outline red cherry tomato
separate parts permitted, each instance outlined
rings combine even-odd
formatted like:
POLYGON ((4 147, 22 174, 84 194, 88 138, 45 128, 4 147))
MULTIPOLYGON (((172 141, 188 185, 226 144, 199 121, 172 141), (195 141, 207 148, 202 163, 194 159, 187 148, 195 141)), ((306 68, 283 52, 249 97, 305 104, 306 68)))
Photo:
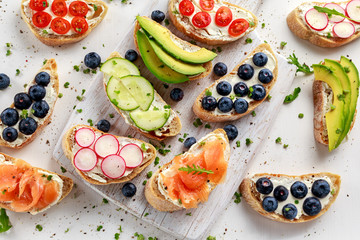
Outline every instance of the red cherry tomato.
POLYGON ((189 0, 184 0, 180 2, 179 7, 180 13, 185 16, 190 16, 194 13, 195 9, 193 3, 189 0))
POLYGON ((195 14, 192 19, 192 22, 194 26, 200 28, 204 28, 208 26, 211 22, 211 17, 209 13, 205 12, 199 12, 195 14))
POLYGON ((233 21, 229 27, 229 29, 228 31, 231 36, 235 37, 239 36, 245 32, 249 27, 249 22, 244 19, 237 19, 233 21))
POLYGON ((69 11, 71 15, 76 16, 82 17, 86 16, 87 13, 89 9, 88 10, 88 6, 85 2, 79 1, 75 1, 71 3, 69 7, 69 11))
POLYGON ((55 32, 59 34, 65 34, 69 31, 71 27, 69 22, 65 19, 60 17, 57 17, 53 19, 51 23, 51 29, 55 32))
POLYGON ((47 0, 31 0, 29 4, 29 7, 33 10, 38 11, 42 11, 48 7, 48 3, 47 0))
POLYGON ((51 9, 54 14, 55 15, 60 17, 64 17, 67 13, 67 6, 65 2, 65 0, 55 0, 52 4, 51 9))
POLYGON ((52 18, 51 15, 45 12, 37 12, 33 15, 32 20, 33 23, 36 27, 40 28, 44 28, 50 24, 52 18))
POLYGON ((85 18, 81 17, 74 17, 72 21, 71 22, 72 28, 73 26, 74 31, 80 34, 81 34, 85 33, 88 29, 88 24, 85 18))
POLYGON ((217 11, 215 17, 215 22, 217 26, 224 27, 228 25, 229 25, 232 20, 232 13, 230 9, 228 7, 222 6, 217 11))
POLYGON ((204 10, 207 11, 211 11, 214 7, 214 0, 200 0, 199 3, 200 3, 200 7, 204 10))

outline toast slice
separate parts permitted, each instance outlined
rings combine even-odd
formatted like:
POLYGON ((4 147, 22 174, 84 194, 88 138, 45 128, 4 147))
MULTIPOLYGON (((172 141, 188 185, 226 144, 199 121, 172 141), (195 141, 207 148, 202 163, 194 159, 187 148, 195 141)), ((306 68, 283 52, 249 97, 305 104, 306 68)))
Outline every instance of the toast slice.
POLYGON ((132 172, 126 176, 116 179, 105 178, 105 176, 101 176, 106 179, 106 182, 102 182, 93 178, 76 168, 74 164, 74 157, 76 153, 75 151, 76 146, 75 133, 78 129, 85 127, 90 129, 94 131, 97 135, 101 136, 105 134, 105 133, 95 128, 89 126, 83 125, 76 125, 69 129, 63 137, 62 142, 62 148, 65 155, 72 163, 77 172, 83 179, 92 184, 99 185, 106 185, 110 184, 121 183, 129 181, 136 177, 139 174, 148 166, 155 160, 156 154, 156 149, 152 145, 140 140, 134 138, 130 138, 118 136, 114 136, 119 140, 120 145, 125 142, 128 143, 133 143, 137 145, 142 145, 143 143, 146 149, 146 152, 144 152, 144 158, 142 163, 137 167, 132 169, 132 172))
MULTIPOLYGON (((54 110, 55 104, 58 98, 59 90, 59 82, 57 70, 57 64, 55 59, 49 59, 38 72, 47 72, 50 76, 50 83, 45 87, 47 94, 44 98, 48 100, 47 102, 49 106, 49 110, 45 118, 40 119, 34 116, 30 110, 31 106, 28 110, 28 115, 36 120, 37 120, 38 127, 34 133, 30 135, 26 135, 20 132, 18 127, 20 120, 20 118, 18 122, 15 126, 11 126, 18 130, 18 138, 12 142, 8 142, 4 140, 2 134, 3 130, 7 127, 0 119, 0 146, 2 146, 17 149, 21 148, 33 141, 36 137, 38 135, 41 133, 42 129, 50 123, 53 110, 54 110)), ((33 79, 27 85, 24 92, 28 92, 28 91, 31 86, 36 84, 35 79, 33 79)), ((15 108, 13 103, 9 108, 15 108)), ((21 116, 22 110, 17 110, 21 116)))
MULTIPOLYGON (((247 20, 249 24, 249 28, 242 34, 236 37, 230 36, 228 32, 228 26, 232 25, 230 23, 225 27, 219 27, 215 24, 210 24, 209 28, 216 28, 217 31, 210 31, 206 28, 201 29, 194 26, 191 21, 190 18, 181 14, 179 8, 179 4, 182 0, 170 0, 168 6, 169 17, 176 28, 183 33, 189 37, 197 41, 210 45, 218 45, 230 43, 235 41, 243 37, 248 34, 256 28, 258 24, 258 19, 254 14, 247 10, 239 6, 220 0, 215 0, 214 9, 210 11, 205 11, 210 14, 212 21, 215 21, 215 16, 217 9, 224 6, 228 8, 232 11, 233 19, 237 19, 239 18, 247 20)), ((195 8, 195 13, 202 11, 201 7, 198 2, 199 1, 190 1, 194 4, 195 8)))
POLYGON ((282 174, 270 174, 266 173, 256 174, 250 178, 245 178, 240 185, 240 192, 247 203, 257 212, 265 217, 279 222, 290 223, 297 223, 306 222, 318 218, 326 212, 334 202, 339 194, 341 181, 340 176, 338 175, 326 172, 320 172, 322 173, 308 174, 297 176, 293 176, 282 174), (272 180, 274 190, 276 186, 283 185, 288 189, 288 196, 286 200, 282 202, 279 201, 278 208, 273 212, 267 212, 262 205, 262 201, 265 196, 273 196, 272 191, 269 195, 260 194, 257 189, 256 185, 256 181, 263 177, 272 180), (321 210, 318 214, 311 216, 304 213, 301 205, 308 196, 314 197, 314 196, 311 190, 311 184, 318 179, 325 179, 330 185, 330 193, 319 201, 323 200, 322 204, 327 203, 322 206, 321 210), (308 188, 308 194, 302 199, 297 199, 293 197, 290 191, 290 186, 296 181, 305 182, 308 188), (290 203, 299 208, 297 217, 291 220, 284 217, 279 211, 281 212, 280 205, 290 203))
MULTIPOLYGON (((275 84, 277 79, 278 73, 278 62, 275 54, 271 48, 269 44, 260 44, 242 61, 233 69, 233 71, 224 76, 217 80, 207 88, 203 90, 196 99, 193 105, 193 110, 195 114, 201 119, 208 122, 218 122, 233 121, 238 119, 250 113, 264 101, 268 95, 270 91, 275 84), (268 56, 268 63, 273 65, 272 74, 273 72, 273 78, 270 82, 266 84, 262 84, 266 91, 266 96, 262 100, 256 101, 251 99, 246 96, 248 103, 248 108, 246 112, 240 114, 236 113, 234 109, 227 113, 222 113, 216 109, 213 111, 209 111, 205 110, 202 106, 202 99, 210 93, 213 95, 216 91, 217 84, 223 81, 229 81, 236 78, 236 83, 241 81, 247 83, 252 80, 256 80, 256 83, 262 83, 257 80, 256 71, 253 78, 247 81, 241 80, 237 75, 239 67, 245 63, 252 64, 250 65, 254 66, 251 59, 254 55, 254 54, 261 52, 265 52, 268 56)), ((230 95, 229 93, 230 98, 232 95, 236 99, 233 89, 230 95)), ((263 67, 266 68, 268 64, 263 67)), ((232 84, 232 89, 234 86, 232 84)), ((223 97, 219 96, 218 98, 223 97)), ((251 86, 247 86, 250 88, 251 86)))
MULTIPOLYGON (((58 176, 62 181, 62 192, 61 196, 55 204, 57 204, 65 198, 71 191, 73 187, 73 180, 70 178, 50 171, 40 168, 36 167, 32 167, 32 169, 39 170, 45 174, 45 172, 47 176, 52 175, 52 179, 55 179, 55 176, 58 176)), ((22 160, 10 156, 3 153, 0 153, 0 165, 5 164, 13 164, 18 160, 22 160)), ((14 209, 12 209, 11 204, 10 202, 1 202, 0 200, 0 208, 4 208, 9 210, 14 211, 14 209)), ((44 209, 36 209, 32 208, 29 212, 33 215, 37 215, 36 214, 41 212, 47 210, 48 206, 44 209)), ((1 183, 2 179, 0 179, 1 183)))
MULTIPOLYGON (((51 22, 44 28, 39 28, 35 26, 32 20, 32 16, 36 13, 29 7, 30 0, 22 0, 21 5, 21 14, 22 18, 28 26, 32 33, 42 42, 47 45, 51 46, 55 46, 74 43, 80 41, 89 35, 92 30, 103 20, 107 12, 108 8, 105 2, 98 0, 81 0, 88 5, 89 11, 85 19, 87 20, 88 26, 88 30, 84 33, 80 34, 75 31, 71 28, 68 33, 64 34, 58 34, 53 31, 50 26, 51 22)), ((47 0, 48 4, 47 10, 53 18, 57 17, 52 13, 51 8, 52 0, 47 0)), ((70 20, 70 25, 73 16, 68 13, 65 17, 70 20)), ((68 8, 71 2, 74 2, 74 0, 65 0, 68 8)))
MULTIPOLYGON (((168 170, 174 165, 174 163, 176 156, 173 160, 166 164, 156 171, 148 181, 145 187, 145 196, 150 205, 159 211, 163 211, 170 212, 181 210, 185 208, 180 201, 171 199, 168 192, 161 192, 160 188, 162 181, 161 175, 168 170)), ((226 145, 224 148, 224 158, 227 164, 230 157, 230 148, 229 141, 225 132, 223 129, 217 129, 204 137, 192 146, 188 152, 180 156, 183 159, 190 154, 197 153, 201 152, 202 148, 207 141, 213 140, 214 137, 224 139, 226 145)), ((218 183, 210 182, 209 183, 210 192, 216 187, 218 183)), ((188 174, 193 174, 192 172, 188 174)))

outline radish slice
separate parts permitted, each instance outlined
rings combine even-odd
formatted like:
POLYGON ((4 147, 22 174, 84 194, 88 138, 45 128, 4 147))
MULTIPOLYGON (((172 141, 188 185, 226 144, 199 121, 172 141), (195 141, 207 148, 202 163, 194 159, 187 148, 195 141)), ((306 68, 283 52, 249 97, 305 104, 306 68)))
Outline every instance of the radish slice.
POLYGON ((360 24, 360 1, 358 0, 353 0, 348 3, 346 7, 346 12, 347 16, 353 20, 353 22, 360 24))
POLYGON ((348 38, 352 36, 355 32, 355 28, 353 24, 350 22, 342 22, 334 25, 333 30, 334 35, 335 35, 340 38, 348 38))
POLYGON ((97 156, 93 150, 89 148, 82 148, 76 153, 74 159, 74 163, 75 167, 81 171, 87 172, 93 170, 96 165, 98 161, 97 156))
POLYGON ((327 14, 318 12, 316 9, 312 8, 313 9, 308 10, 306 14, 305 15, 305 19, 308 25, 313 29, 317 31, 321 31, 325 29, 328 25, 329 20, 327 14))
MULTIPOLYGON (((345 15, 345 10, 339 5, 335 3, 329 3, 324 6, 325 7, 331 9, 333 9, 345 15)), ((329 19, 330 21, 334 23, 338 23, 344 21, 345 18, 337 15, 332 15, 329 19)))
POLYGON ((139 146, 135 144, 127 144, 121 149, 119 155, 125 160, 127 168, 134 168, 139 166, 143 161, 143 152, 139 146))
POLYGON ((98 138, 96 142, 95 141, 94 149, 97 155, 104 158, 110 155, 115 154, 118 152, 119 148, 119 143, 117 139, 117 138, 112 135, 108 134, 107 134, 98 138))
POLYGON ((112 179, 116 179, 122 177, 124 174, 126 170, 126 165, 125 160, 121 157, 117 155, 112 155, 108 156, 102 161, 101 166, 102 172, 108 177, 112 179))
POLYGON ((88 147, 92 145, 95 140, 95 132, 92 130, 88 128, 81 128, 77 130, 75 134, 75 140, 77 144, 81 147, 88 147))

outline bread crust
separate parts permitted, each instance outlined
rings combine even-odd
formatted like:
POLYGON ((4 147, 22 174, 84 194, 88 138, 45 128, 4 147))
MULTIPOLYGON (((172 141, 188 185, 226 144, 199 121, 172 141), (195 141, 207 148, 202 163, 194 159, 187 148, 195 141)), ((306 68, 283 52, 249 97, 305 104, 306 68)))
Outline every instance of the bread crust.
MULTIPOLYGON (((104 18, 107 13, 108 7, 105 3, 105 2, 98 0, 81 0, 87 3, 90 3, 95 4, 99 8, 95 12, 94 16, 98 16, 102 14, 98 21, 90 25, 90 24, 87 32, 83 34, 67 35, 64 36, 60 35, 44 35, 40 34, 37 28, 33 25, 32 20, 31 20, 27 17, 25 13, 23 3, 27 0, 22 0, 21 5, 21 14, 22 18, 28 26, 32 33, 42 42, 47 45, 51 46, 55 46, 69 44, 73 43, 78 42, 87 37, 90 33, 104 18)), ((69 0, 64 0, 67 1, 69 0)))
MULTIPOLYGON (((50 174, 59 176, 63 181, 62 195, 57 204, 65 198, 71 191, 73 187, 73 180, 70 178, 63 175, 58 174, 54 172, 49 171, 41 168, 35 167, 32 168, 46 172, 50 174)), ((16 158, 13 157, 0 152, 0 154, 4 156, 6 161, 16 162, 16 158)), ((10 206, 10 203, 8 203, 0 202, 0 208, 3 208, 13 211, 10 206)), ((32 210, 28 211, 33 215, 34 215, 40 212, 38 211, 32 210)))
POLYGON ((260 194, 257 192, 255 184, 250 178, 245 178, 242 182, 239 188, 243 198, 252 208, 260 214, 267 218, 280 222, 287 223, 300 223, 310 221, 315 219, 319 217, 325 213, 335 201, 339 193, 341 181, 340 176, 338 175, 327 172, 320 172, 322 173, 308 174, 298 176, 294 176, 282 174, 269 174, 267 173, 255 174, 254 177, 274 177, 295 178, 299 178, 303 180, 312 178, 317 177, 329 177, 333 183, 334 190, 335 192, 330 199, 328 204, 320 211, 320 213, 314 216, 308 216, 304 214, 298 219, 291 220, 287 219, 281 215, 274 213, 270 213, 264 210, 260 198, 260 194))
MULTIPOLYGON (((208 45, 221 45, 230 43, 238 40, 241 39, 241 38, 235 38, 233 40, 215 39, 210 39, 198 32, 192 24, 188 23, 186 24, 190 26, 190 29, 187 29, 187 26, 183 23, 179 21, 178 20, 175 13, 176 12, 175 5, 175 1, 177 0, 170 0, 168 6, 168 10, 169 16, 172 22, 177 29, 184 34, 193 39, 200 42, 204 43, 208 45)), ((258 24, 258 20, 256 16, 251 12, 241 7, 234 4, 218 0, 215 2, 219 2, 225 5, 230 6, 244 10, 249 13, 251 14, 254 19, 254 24, 253 29, 246 34, 242 37, 243 38, 245 36, 254 30, 255 30, 258 24)))
MULTIPOLYGON (((62 142, 62 148, 65 155, 71 162, 74 168, 81 177, 88 182, 92 184, 99 185, 106 185, 110 184, 121 183, 129 181, 136 177, 139 174, 148 166, 155 160, 156 154, 156 149, 152 145, 141 140, 136 139, 132 138, 134 140, 140 143, 144 143, 148 148, 147 152, 153 155, 147 162, 143 161, 141 165, 133 169, 133 171, 127 176, 123 177, 119 179, 108 179, 106 183, 100 182, 94 179, 89 177, 75 167, 73 160, 74 159, 74 155, 72 151, 72 146, 76 144, 74 136, 75 134, 75 129, 85 127, 90 129, 98 133, 103 134, 107 134, 95 128, 85 125, 76 125, 71 128, 67 131, 63 137, 62 142)), ((124 139, 129 139, 125 137, 114 136, 117 138, 124 139)))
POLYGON ((229 73, 223 77, 217 80, 207 88, 202 91, 196 99, 193 105, 193 113, 201 119, 208 122, 220 122, 233 121, 238 119, 250 113, 264 101, 268 96, 270 91, 275 84, 277 79, 278 73, 278 62, 275 54, 271 49, 270 45, 264 43, 258 46, 242 61, 234 68, 232 72, 229 73), (217 115, 212 111, 208 111, 202 108, 201 102, 203 97, 206 95, 206 90, 213 87, 224 79, 230 75, 236 75, 239 67, 251 56, 255 53, 263 51, 264 50, 269 51, 273 56, 276 62, 275 70, 274 68, 273 73, 273 80, 267 84, 263 84, 266 90, 266 95, 264 99, 260 101, 254 101, 250 103, 248 109, 245 113, 241 114, 234 113, 230 115, 217 115))
MULTIPOLYGON (((56 94, 56 99, 54 99, 54 103, 53 107, 49 109, 49 111, 42 124, 38 124, 38 127, 34 133, 21 144, 16 146, 11 146, 8 142, 4 140, 0 136, 0 146, 16 149, 19 149, 23 147, 31 142, 41 133, 43 128, 48 125, 51 121, 51 117, 55 107, 56 102, 58 98, 59 90, 59 82, 57 70, 57 64, 55 60, 56 59, 49 59, 38 72, 47 71, 50 75, 53 80, 53 89, 55 90, 56 94)), ((35 82, 33 79, 32 81, 30 81, 31 84, 35 82)), ((9 107, 14 108, 14 104, 13 104, 9 107)), ((1 119, 0 120, 0 124, 2 124, 1 119)), ((21 133, 19 132, 19 134, 23 134, 21 133)))

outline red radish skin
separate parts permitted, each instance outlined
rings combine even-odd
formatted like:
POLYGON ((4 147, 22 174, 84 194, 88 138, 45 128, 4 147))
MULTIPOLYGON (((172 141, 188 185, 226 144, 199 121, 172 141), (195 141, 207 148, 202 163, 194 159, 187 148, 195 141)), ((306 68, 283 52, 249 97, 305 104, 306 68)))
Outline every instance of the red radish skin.
POLYGON ((82 148, 75 154, 73 162, 74 162, 75 167, 81 171, 86 172, 88 172, 94 169, 97 164, 98 160, 96 153, 90 148, 82 148))
POLYGON ((95 140, 96 136, 94 131, 88 128, 81 128, 77 130, 75 134, 75 140, 77 144, 81 147, 86 147, 84 148, 91 146, 95 140))
MULTIPOLYGON (((331 9, 335 9, 337 11, 345 15, 346 14, 344 8, 339 5, 335 3, 327 3, 324 7, 331 9)), ((344 21, 345 18, 340 16, 334 15, 329 18, 329 20, 330 22, 337 23, 344 21)))
POLYGON ((329 20, 326 14, 318 12, 316 9, 312 8, 306 12, 305 17, 306 23, 313 29, 317 31, 321 31, 325 29, 328 26, 329 20), (317 26, 314 26, 315 25, 317 26))
POLYGON ((123 176, 126 170, 126 163, 124 159, 118 155, 114 154, 112 155, 110 155, 105 158, 104 159, 101 164, 101 169, 105 176, 106 176, 111 179, 117 179, 123 176))
POLYGON ((96 154, 100 157, 104 158, 110 155, 112 155, 118 153, 119 149, 119 143, 118 139, 114 136, 109 134, 105 134, 97 139, 94 145, 94 150, 96 154))
POLYGON ((355 29, 354 25, 350 22, 340 22, 342 23, 335 24, 333 28, 333 32, 335 36, 345 39, 350 37, 355 33, 355 29))
POLYGON ((143 161, 143 152, 141 148, 137 145, 132 143, 126 145, 121 149, 119 155, 125 160, 127 168, 135 168, 139 166, 143 161))
POLYGON ((351 18, 354 23, 359 24, 360 24, 360 1, 358 0, 353 0, 348 3, 346 7, 346 13, 347 17, 351 18))

